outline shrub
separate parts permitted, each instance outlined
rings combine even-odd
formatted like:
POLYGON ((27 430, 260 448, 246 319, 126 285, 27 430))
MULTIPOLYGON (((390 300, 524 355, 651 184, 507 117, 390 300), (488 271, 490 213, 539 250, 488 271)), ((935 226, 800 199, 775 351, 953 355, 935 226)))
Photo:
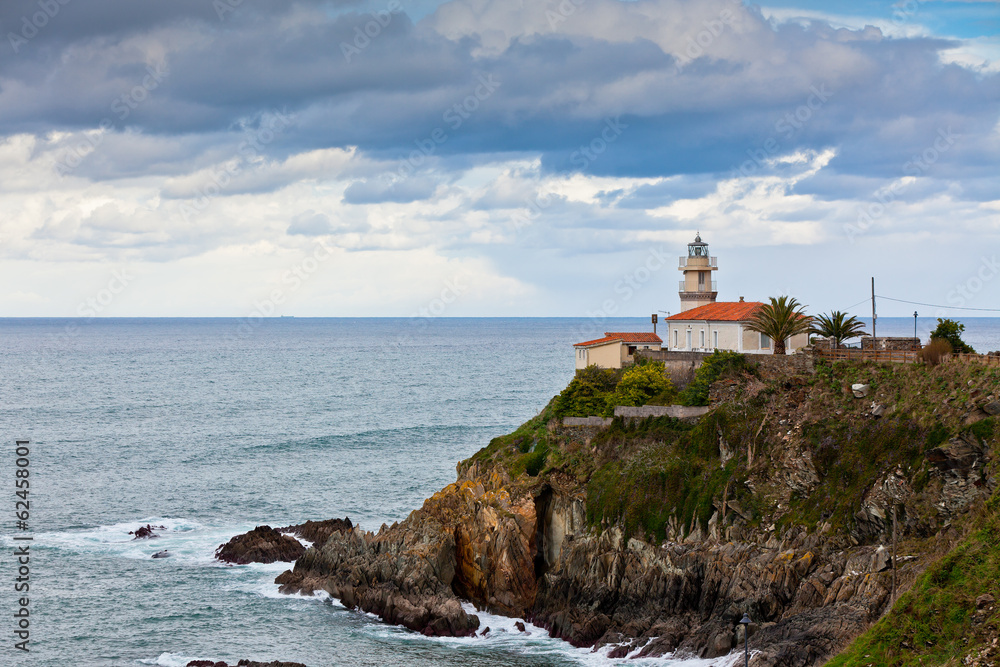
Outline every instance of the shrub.
POLYGON ((592 365, 577 371, 576 375, 570 383, 559 395, 556 399, 554 410, 554 416, 559 419, 570 416, 580 417, 595 416, 604 414, 606 408, 608 397, 614 390, 618 382, 620 372, 610 369, 603 369, 592 365))
POLYGON ((950 319, 944 318, 937 318, 938 326, 930 335, 931 343, 935 340, 944 340, 950 345, 951 351, 959 353, 975 353, 975 350, 961 339, 961 335, 965 329, 965 325, 950 319))
POLYGON ((607 414, 613 412, 615 406, 639 406, 647 404, 654 397, 661 401, 670 399, 675 393, 672 383, 665 373, 665 368, 663 362, 650 362, 630 367, 623 374, 614 391, 607 399, 607 414))
POLYGON ((942 338, 932 338, 928 344, 921 349, 920 354, 921 359, 929 366, 937 366, 945 356, 951 353, 952 348, 948 341, 942 338))
POLYGON ((744 355, 737 352, 716 350, 713 354, 706 358, 696 372, 693 380, 680 394, 680 400, 683 405, 692 406, 701 406, 708 405, 708 397, 710 385, 725 375, 734 374, 740 372, 747 372, 751 370, 749 363, 744 355))

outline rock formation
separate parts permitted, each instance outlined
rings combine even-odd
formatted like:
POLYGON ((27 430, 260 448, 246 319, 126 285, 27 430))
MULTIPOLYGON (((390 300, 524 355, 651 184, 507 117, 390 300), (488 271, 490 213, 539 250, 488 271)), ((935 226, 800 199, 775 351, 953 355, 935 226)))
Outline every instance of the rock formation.
POLYGON ((344 519, 332 519, 321 521, 315 521, 309 520, 301 524, 275 529, 280 532, 293 534, 312 543, 317 547, 322 547, 333 532, 341 532, 353 530, 353 525, 349 517, 344 519))
POLYGON ((166 528, 163 526, 152 526, 149 524, 140 527, 134 531, 129 532, 130 535, 134 535, 133 539, 149 539, 158 537, 154 531, 157 530, 162 530, 166 528))
MULTIPOLYGON (((274 661, 266 663, 241 659, 234 667, 306 667, 303 663, 289 662, 274 661)), ((223 661, 198 660, 188 661, 186 667, 230 667, 227 663, 223 661)))
POLYGON ((277 530, 265 525, 259 526, 247 533, 233 537, 230 541, 218 547, 215 554, 216 558, 224 562, 236 564, 245 564, 253 562, 262 563, 270 563, 278 561, 291 562, 303 555, 305 548, 299 541, 288 535, 283 535, 277 530))
MULTIPOLYGON (((730 380, 725 417, 707 418, 694 430, 711 466, 675 507, 651 507, 648 516, 667 516, 665 523, 646 529, 594 510, 596 470, 648 469, 651 461, 687 460, 691 451, 664 445, 663 436, 693 439, 691 426, 663 419, 632 426, 616 423, 597 436, 591 428, 576 431, 543 414, 511 436, 499 439, 459 467, 459 480, 435 494, 404 521, 373 533, 358 529, 334 531, 276 579, 285 593, 324 590, 346 604, 427 635, 472 636, 480 623, 462 609, 460 599, 490 612, 525 618, 577 646, 608 646, 612 657, 676 655, 712 658, 728 654, 742 644, 742 614, 754 620, 748 630, 753 665, 811 666, 824 662, 877 620, 901 589, 960 537, 967 510, 989 497, 996 484, 989 475, 990 443, 962 428, 969 413, 960 406, 934 412, 954 435, 922 450, 934 433, 901 419, 896 390, 865 382, 867 402, 856 400, 850 381, 835 387, 800 378, 767 392, 759 379, 751 379, 749 391, 730 380), (540 450, 550 463, 538 475, 527 474, 523 461, 540 450), (871 398, 890 407, 876 419, 868 406, 871 398), (869 482, 853 469, 881 456, 885 461, 865 469, 869 482), (898 559, 892 559, 893 514, 898 525, 898 559), (925 452, 903 456, 897 438, 910 438, 906 452, 925 452), (717 470, 729 480, 709 488, 717 470), (652 538, 651 529, 661 530, 666 539, 652 538), (692 513, 684 503, 700 503, 692 513), (873 445, 856 441, 870 435, 873 445)), ((664 476, 660 489, 674 483, 664 476)))

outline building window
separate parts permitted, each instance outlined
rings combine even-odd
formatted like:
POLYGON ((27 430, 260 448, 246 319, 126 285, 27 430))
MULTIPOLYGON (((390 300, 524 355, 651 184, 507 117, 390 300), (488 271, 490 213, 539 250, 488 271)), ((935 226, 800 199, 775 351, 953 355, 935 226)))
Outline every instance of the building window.
POLYGON ((717 349, 719 345, 719 333, 717 330, 713 332, 713 349, 717 349))
POLYGON ((678 349, 679 345, 679 334, 678 330, 675 329, 673 333, 674 333, 674 340, 673 347, 678 349))
POLYGON ((700 347, 703 348, 706 346, 706 335, 705 330, 701 330, 700 333, 700 347))
POLYGON ((771 345, 771 340, 766 334, 760 333, 760 349, 770 349, 771 345))
POLYGON ((692 332, 689 328, 686 332, 686 347, 685 349, 691 350, 692 348, 692 332))

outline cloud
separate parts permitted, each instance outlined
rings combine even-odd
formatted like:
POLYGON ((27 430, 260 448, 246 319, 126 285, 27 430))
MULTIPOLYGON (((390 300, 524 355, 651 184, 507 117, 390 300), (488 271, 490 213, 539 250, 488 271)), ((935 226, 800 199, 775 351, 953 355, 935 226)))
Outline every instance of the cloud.
POLYGON ((407 203, 430 198, 438 187, 438 181, 425 175, 395 180, 391 177, 381 178, 364 179, 352 182, 345 190, 343 201, 349 204, 374 204, 387 202, 402 203, 407 203))
MULTIPOLYGON (((0 256, 46 267, 125 261, 169 265, 191 261, 208 275, 210 261, 278 269, 320 239, 360 266, 381 266, 395 255, 413 260, 399 271, 420 272, 419 258, 475 266, 542 314, 593 307, 573 290, 602 295, 650 244, 681 245, 699 228, 723 249, 784 247, 867 256, 869 246, 933 238, 940 249, 961 249, 956 230, 997 242, 995 170, 1000 158, 1000 82, 992 36, 962 37, 936 27, 929 4, 903 29, 890 28, 885 17, 765 10, 729 0, 651 0, 513 4, 500 0, 458 0, 415 4, 373 19, 390 5, 379 0, 243 2, 222 17, 204 0, 144 5, 124 0, 73 1, 32 37, 0 58, 0 256), (844 232, 894 184, 899 191, 851 246, 844 232)), ((0 24, 18 29, 29 2, 0 6, 0 24)), ((47 291, 20 289, 56 303, 47 291)))

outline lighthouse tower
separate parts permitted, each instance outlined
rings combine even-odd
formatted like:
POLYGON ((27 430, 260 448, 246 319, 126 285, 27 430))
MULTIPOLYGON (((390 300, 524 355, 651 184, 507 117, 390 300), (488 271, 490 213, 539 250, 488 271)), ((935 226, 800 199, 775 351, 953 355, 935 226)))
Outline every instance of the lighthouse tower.
POLYGON ((717 285, 712 272, 717 270, 717 258, 709 255, 708 244, 703 242, 699 233, 693 242, 688 244, 688 256, 680 258, 679 269, 683 272, 684 278, 679 282, 680 310, 682 312, 715 302, 717 297, 717 285))

